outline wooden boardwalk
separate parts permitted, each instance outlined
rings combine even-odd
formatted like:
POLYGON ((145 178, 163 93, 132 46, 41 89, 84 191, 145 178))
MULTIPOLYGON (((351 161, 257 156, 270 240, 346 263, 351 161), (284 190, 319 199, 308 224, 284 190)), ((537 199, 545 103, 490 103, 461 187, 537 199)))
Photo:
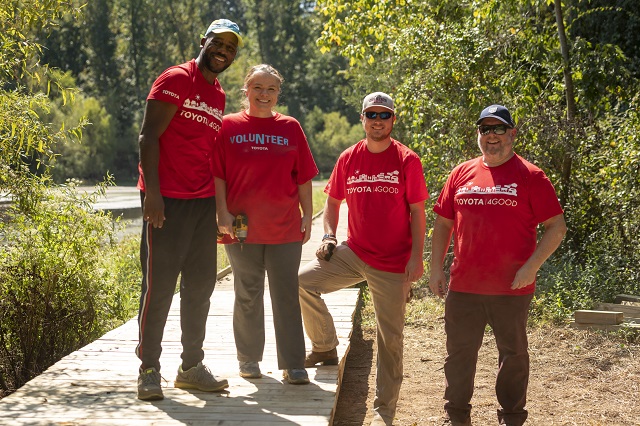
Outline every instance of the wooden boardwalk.
MULTIPOLYGON (((281 371, 277 369, 273 325, 268 287, 265 296, 265 312, 266 342, 264 359, 260 366, 264 376, 259 379, 244 379, 239 377, 232 327, 233 288, 231 274, 220 279, 212 297, 205 343, 205 362, 217 376, 227 378, 231 386, 223 393, 213 393, 181 390, 172 386, 180 360, 179 295, 175 297, 165 330, 161 360, 165 400, 145 403, 136 398, 136 381, 139 362, 134 353, 137 342, 137 322, 135 318, 92 343, 64 358, 14 393, 0 401, 0 424, 5 425, 208 425, 278 426, 283 425, 331 425, 352 327, 352 318, 358 299, 358 289, 345 289, 326 296, 326 301, 334 317, 340 341, 338 352, 341 359, 340 365, 307 369, 311 380, 310 385, 291 385, 283 381, 281 371)), ((312 258, 323 233, 321 221, 319 217, 314 223, 311 241, 303 246, 303 263, 312 258)), ((346 238, 346 208, 342 208, 340 238, 346 238)))

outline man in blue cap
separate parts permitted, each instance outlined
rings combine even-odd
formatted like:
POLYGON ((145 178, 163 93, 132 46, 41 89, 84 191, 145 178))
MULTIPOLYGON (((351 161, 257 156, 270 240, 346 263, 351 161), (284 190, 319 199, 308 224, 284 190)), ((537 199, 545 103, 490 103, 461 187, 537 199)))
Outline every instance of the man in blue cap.
POLYGON ((232 64, 243 41, 238 26, 230 20, 220 19, 212 22, 202 38, 198 57, 186 63, 168 68, 155 81, 148 96, 139 138, 140 156, 138 189, 140 189, 144 222, 140 254, 143 275, 138 319, 140 339, 135 352, 141 362, 138 382, 137 397, 142 400, 163 400, 160 371, 160 360, 162 335, 179 275, 180 281, 182 362, 174 383, 175 387, 217 392, 228 387, 227 380, 216 378, 202 362, 204 357, 203 344, 211 295, 214 289, 217 271, 215 186, 212 165, 215 141, 221 128, 226 96, 216 77, 232 64))
POLYGON ((560 244, 566 232, 564 216, 553 186, 542 170, 514 153, 513 144, 517 129, 508 109, 501 105, 491 105, 483 110, 476 123, 478 142, 482 155, 459 165, 453 169, 434 207, 436 217, 432 239, 432 251, 429 287, 436 296, 445 297, 445 324, 447 357, 444 366, 446 423, 455 426, 469 426, 477 358, 487 323, 491 326, 499 353, 499 366, 495 389, 499 404, 498 421, 501 425, 521 426, 528 416, 525 407, 529 373, 529 360, 526 327, 529 308, 534 292, 537 271, 560 244), (448 284, 443 269, 444 259, 453 234, 454 236, 454 257, 448 284), (541 223, 545 230, 537 242, 537 226, 541 223))

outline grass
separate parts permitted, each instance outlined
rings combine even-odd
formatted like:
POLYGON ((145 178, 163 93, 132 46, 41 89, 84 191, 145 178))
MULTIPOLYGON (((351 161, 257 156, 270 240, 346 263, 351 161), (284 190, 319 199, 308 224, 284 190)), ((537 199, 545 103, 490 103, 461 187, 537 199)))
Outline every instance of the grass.
MULTIPOLYGON (((323 210, 325 201, 327 196, 324 192, 324 183, 318 186, 314 186, 312 191, 313 211, 314 215, 318 213, 323 210)), ((217 245, 217 264, 218 270, 222 270, 229 266, 229 263, 226 255, 225 250, 223 245, 217 245)))

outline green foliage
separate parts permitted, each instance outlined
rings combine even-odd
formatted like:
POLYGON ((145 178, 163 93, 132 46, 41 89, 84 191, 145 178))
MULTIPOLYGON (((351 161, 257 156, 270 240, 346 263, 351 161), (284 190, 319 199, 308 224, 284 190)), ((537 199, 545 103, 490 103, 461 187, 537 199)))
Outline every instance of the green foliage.
POLYGON ((131 317, 135 294, 140 280, 132 259, 122 248, 115 250, 113 219, 107 214, 93 212, 92 205, 103 188, 92 194, 82 194, 72 184, 55 189, 33 185, 30 189, 40 193, 27 213, 14 203, 5 211, 6 217, 0 224, 0 234, 3 243, 0 249, 0 374, 3 378, 3 393, 17 388, 64 356, 93 340, 114 326, 131 317), (120 253, 113 263, 110 256, 120 253))
POLYGON ((326 185, 326 182, 322 181, 321 185, 314 185, 312 191, 312 196, 313 214, 314 216, 320 213, 324 208, 325 203, 327 198, 327 194, 323 191, 326 185))
POLYGON ((462 161, 479 155, 473 125, 481 108, 494 102, 509 106, 520 128, 515 151, 541 167, 554 183, 565 210, 569 230, 566 240, 554 258, 541 270, 533 317, 564 321, 568 312, 607 298, 624 289, 637 293, 637 277, 631 272, 638 261, 638 175, 638 101, 634 96, 640 87, 634 75, 638 57, 614 26, 604 27, 604 22, 621 22, 620 16, 633 16, 628 25, 636 25, 637 2, 596 0, 569 2, 562 5, 569 33, 570 69, 578 112, 569 116, 566 105, 565 81, 557 27, 552 2, 532 0, 385 2, 322 0, 317 4, 324 17, 324 29, 318 42, 322 50, 345 56, 352 67, 348 70, 355 93, 362 94, 373 89, 390 92, 397 102, 396 137, 411 146, 422 158, 428 185, 435 198, 451 168, 462 161))
POLYGON ((101 255, 101 261, 100 266, 107 275, 102 285, 103 303, 103 308, 99 313, 100 326, 101 330, 100 334, 113 329, 128 321, 136 315, 138 310, 142 276, 139 253, 140 237, 136 235, 127 237, 120 241, 105 248, 101 255))
MULTIPOLYGON (((80 193, 75 182, 57 186, 52 183, 51 167, 67 142, 82 139, 82 128, 87 122, 70 104, 77 98, 72 76, 41 66, 38 60, 42 50, 33 34, 37 31, 45 34, 59 19, 68 15, 76 17, 79 9, 64 1, 14 1, 3 4, 0 14, 3 29, 0 59, 0 194, 10 197, 12 203, 1 211, 0 227, 0 394, 7 394, 47 368, 61 357, 85 344, 133 315, 140 279, 130 254, 132 246, 115 248, 113 219, 108 215, 94 212, 92 206, 98 195, 104 193, 104 187, 113 183, 110 177, 91 194, 80 193)), ((105 129, 109 128, 108 118, 94 101, 80 96, 81 106, 105 129)), ((87 153, 99 159, 100 149, 87 153)))
POLYGON ((361 140, 364 136, 361 124, 350 124, 346 117, 337 112, 323 113, 319 107, 315 107, 304 119, 304 126, 308 137, 308 141, 316 163, 320 171, 321 177, 328 178, 340 154, 343 150, 361 140))
POLYGON ((2 30, 0 34, 0 81, 3 87, 6 82, 19 80, 27 76, 38 79, 46 69, 43 69, 33 61, 34 56, 43 50, 40 43, 29 35, 31 31, 39 29, 51 29, 52 24, 61 17, 67 14, 78 17, 80 8, 70 6, 66 0, 42 0, 26 2, 18 0, 5 1, 0 9, 0 26, 2 30))
POLYGON ((533 320, 558 324, 565 324, 575 310, 584 309, 593 309, 598 302, 607 302, 612 303, 617 294, 640 294, 640 274, 635 267, 630 267, 628 258, 621 258, 605 250, 589 255, 594 256, 585 260, 585 254, 564 253, 543 266, 538 280, 536 293, 532 306, 531 316, 533 320))
POLYGON ((61 124, 57 127, 42 120, 41 116, 48 113, 52 107, 48 93, 56 92, 64 106, 75 98, 75 90, 67 86, 59 74, 51 73, 49 69, 38 65, 36 56, 41 50, 41 46, 28 37, 34 29, 51 25, 54 20, 66 13, 77 14, 78 10, 64 7, 65 1, 36 1, 29 3, 28 7, 20 2, 12 2, 4 6, 0 11, 0 21, 3 25, 3 32, 0 36, 3 46, 0 50, 0 192, 6 195, 12 195, 19 204, 33 196, 29 192, 29 182, 34 172, 45 175, 55 154, 52 149, 53 145, 62 141, 80 139, 82 123, 71 127, 61 124))

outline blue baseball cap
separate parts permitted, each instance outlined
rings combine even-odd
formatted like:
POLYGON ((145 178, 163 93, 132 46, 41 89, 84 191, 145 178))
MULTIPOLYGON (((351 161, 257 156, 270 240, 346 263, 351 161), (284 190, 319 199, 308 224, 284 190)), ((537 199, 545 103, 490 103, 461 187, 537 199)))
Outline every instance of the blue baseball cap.
POLYGON ((486 118, 495 118, 508 125, 515 128, 515 124, 513 121, 510 113, 508 109, 501 105, 494 104, 485 108, 481 113, 479 118, 475 124, 478 125, 486 118))
POLYGON ((238 46, 242 48, 244 44, 239 27, 236 23, 227 19, 219 19, 213 21, 209 26, 204 35, 204 37, 208 37, 212 33, 223 33, 228 32, 232 33, 237 36, 238 42, 238 46))

